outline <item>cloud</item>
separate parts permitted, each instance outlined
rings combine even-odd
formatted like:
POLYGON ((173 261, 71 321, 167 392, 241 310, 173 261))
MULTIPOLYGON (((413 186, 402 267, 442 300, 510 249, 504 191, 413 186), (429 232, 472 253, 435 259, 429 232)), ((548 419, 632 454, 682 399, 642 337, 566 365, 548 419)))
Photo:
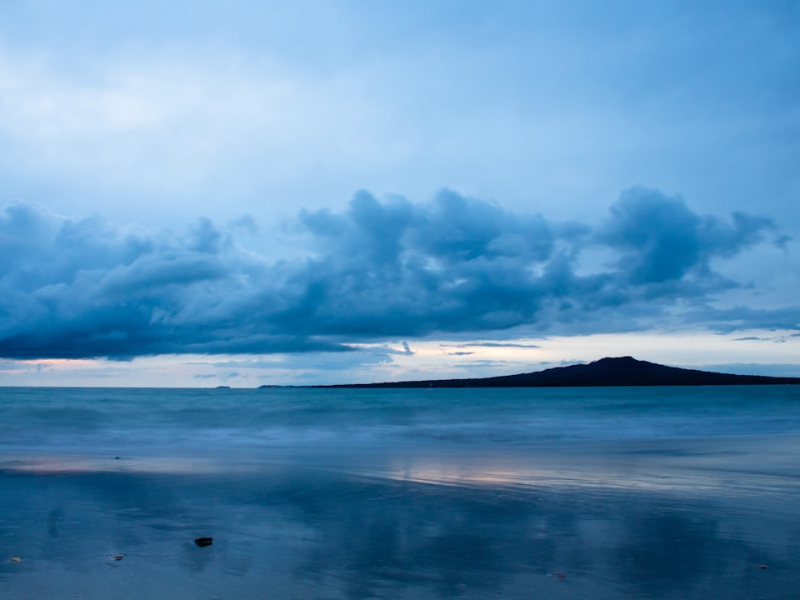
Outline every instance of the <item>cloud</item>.
POLYGON ((729 309, 719 310, 705 307, 691 314, 690 318, 706 323, 710 329, 723 333, 729 333, 744 329, 783 330, 800 330, 800 306, 764 309, 737 306, 729 309))
MULTIPOLYGON (((799 328, 798 309, 721 311, 710 308, 709 299, 738 283, 715 273, 714 261, 730 259, 775 234, 775 225, 767 218, 735 212, 729 219, 695 214, 683 201, 642 187, 626 191, 596 231, 586 224, 549 221, 541 216, 516 213, 495 204, 445 190, 427 203, 415 204, 397 196, 381 202, 366 191, 358 192, 346 211, 301 211, 296 222, 297 259, 276 261, 246 250, 236 240, 237 224, 227 231, 202 218, 184 232, 114 225, 97 216, 75 219, 53 214, 40 207, 19 203, 7 205, 0 214, 0 249, 5 259, 0 266, 0 357, 15 359, 108 357, 118 359, 161 354, 256 354, 355 350, 353 344, 528 327, 543 331, 589 333, 614 329, 643 330, 675 315, 678 304, 692 307, 685 318, 720 329, 738 329, 753 324, 799 328), (583 256, 610 251, 611 262, 585 274, 580 269, 583 256)), ((412 353, 406 341, 400 350, 382 349, 380 355, 412 353)))
POLYGON ((31 363, 0 359, 0 373, 5 372, 10 372, 39 371, 49 366, 45 363, 31 363))
POLYGON ((7 206, 0 216, 0 243, 6 260, 0 272, 0 355, 10 358, 75 358, 104 356, 121 359, 142 355, 196 352, 205 354, 349 349, 338 344, 308 336, 299 337, 275 327, 269 327, 261 314, 275 302, 273 292, 265 283, 274 269, 265 269, 260 260, 238 248, 229 237, 204 219, 182 236, 166 231, 116 227, 97 217, 75 220, 54 215, 34 206, 15 204, 7 206))
MULTIPOLYGON (((632 283, 661 283, 680 280, 693 276, 707 278, 712 274, 710 263, 713 258, 734 256, 745 248, 763 240, 765 232, 776 228, 770 219, 738 212, 733 213, 729 222, 712 216, 698 216, 679 198, 669 198, 657 191, 643 188, 633 188, 623 193, 619 201, 611 207, 612 217, 598 233, 598 241, 620 251, 622 255, 618 265, 632 283)), ((787 241, 782 236, 775 241, 779 245, 784 245, 787 241)))
POLYGON ((441 344, 441 346, 446 347, 471 348, 474 347, 503 348, 513 348, 536 349, 541 348, 541 346, 532 344, 525 344, 505 342, 474 342, 476 343, 455 344, 457 345, 449 344, 441 344))

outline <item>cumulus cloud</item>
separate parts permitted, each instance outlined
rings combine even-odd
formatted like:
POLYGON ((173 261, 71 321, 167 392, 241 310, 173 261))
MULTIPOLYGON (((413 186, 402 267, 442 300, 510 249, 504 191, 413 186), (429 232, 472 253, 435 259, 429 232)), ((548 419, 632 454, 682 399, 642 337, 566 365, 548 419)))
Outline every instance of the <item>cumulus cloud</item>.
MULTIPOLYGON (((738 212, 733 213, 729 221, 710 216, 698 216, 681 199, 666 197, 658 191, 641 188, 634 188, 623 193, 618 202, 611 207, 612 217, 598 234, 598 241, 622 252, 618 266, 631 283, 660 283, 685 279, 687 276, 696 275, 707 278, 711 275, 710 262, 712 258, 733 256, 746 247, 761 241, 765 232, 775 227, 770 219, 738 212)), ((781 237, 775 241, 784 245, 785 240, 781 237)))
MULTIPOLYGON (((0 357, 15 359, 108 357, 118 359, 161 354, 251 354, 354 350, 353 344, 529 326, 541 331, 590 333, 615 328, 641 329, 653 326, 679 304, 691 306, 698 322, 736 329, 748 320, 798 327, 796 311, 712 311, 707 302, 716 294, 738 284, 715 273, 714 262, 732 257, 778 233, 770 219, 738 212, 727 218, 698 215, 681 200, 650 189, 637 188, 626 191, 611 208, 608 220, 594 229, 587 224, 555 222, 445 190, 428 203, 416 204, 399 197, 380 201, 366 191, 359 192, 345 211, 301 211, 296 220, 297 259, 277 261, 244 250, 233 236, 241 227, 224 230, 203 218, 181 233, 112 224, 97 216, 79 219, 60 216, 30 204, 9 204, 0 214, 0 357), (585 273, 579 269, 583 257, 599 251, 611 253, 610 263, 585 273)), ((405 341, 401 353, 412 353, 405 341)))

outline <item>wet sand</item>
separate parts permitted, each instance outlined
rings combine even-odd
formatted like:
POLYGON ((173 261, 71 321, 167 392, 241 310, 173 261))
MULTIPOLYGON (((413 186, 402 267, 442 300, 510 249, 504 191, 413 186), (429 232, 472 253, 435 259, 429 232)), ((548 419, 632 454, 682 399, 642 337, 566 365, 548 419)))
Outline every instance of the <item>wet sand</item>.
POLYGON ((667 598, 796 599, 800 590, 800 510, 798 478, 798 436, 787 435, 575 445, 430 452, 413 448, 357 449, 251 457, 227 456, 182 457, 18 454, 7 451, 0 462, 0 598, 119 599, 163 598, 232 599, 264 598, 343 599, 390 598, 667 598), (195 538, 213 536, 213 545, 198 548, 195 538))

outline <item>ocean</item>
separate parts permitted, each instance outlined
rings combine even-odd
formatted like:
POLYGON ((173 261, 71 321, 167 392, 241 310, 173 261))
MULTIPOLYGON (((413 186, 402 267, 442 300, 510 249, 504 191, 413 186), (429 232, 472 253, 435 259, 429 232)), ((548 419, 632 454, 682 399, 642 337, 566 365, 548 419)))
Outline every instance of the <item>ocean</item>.
POLYGON ((202 389, 0 388, 0 599, 55 598, 357 599, 500 598, 800 598, 800 386, 714 386, 659 388, 395 389, 202 389), (214 539, 208 546, 194 544, 200 536, 214 539))

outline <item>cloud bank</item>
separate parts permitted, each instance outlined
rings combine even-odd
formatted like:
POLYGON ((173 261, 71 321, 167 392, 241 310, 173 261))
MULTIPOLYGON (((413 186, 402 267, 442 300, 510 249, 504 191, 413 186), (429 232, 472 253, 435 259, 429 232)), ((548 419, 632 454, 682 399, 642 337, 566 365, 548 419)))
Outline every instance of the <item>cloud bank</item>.
POLYGON ((428 203, 413 203, 400 197, 380 201, 367 192, 358 192, 345 211, 301 211, 291 227, 298 259, 273 261, 238 244, 233 234, 202 218, 185 232, 114 225, 96 216, 82 219, 62 217, 35 205, 7 204, 0 215, 0 357, 13 359, 106 357, 116 359, 165 354, 250 354, 353 350, 349 344, 507 330, 522 327, 538 332, 586 334, 603 331, 646 330, 667 320, 730 330, 748 327, 748 319, 775 327, 798 328, 798 307, 775 310, 714 310, 710 303, 718 294, 742 284, 715 272, 715 261, 729 260, 761 243, 781 241, 771 219, 742 212, 723 217, 696 214, 681 200, 650 189, 634 188, 623 193, 603 223, 558 222, 513 211, 445 189, 428 203))

